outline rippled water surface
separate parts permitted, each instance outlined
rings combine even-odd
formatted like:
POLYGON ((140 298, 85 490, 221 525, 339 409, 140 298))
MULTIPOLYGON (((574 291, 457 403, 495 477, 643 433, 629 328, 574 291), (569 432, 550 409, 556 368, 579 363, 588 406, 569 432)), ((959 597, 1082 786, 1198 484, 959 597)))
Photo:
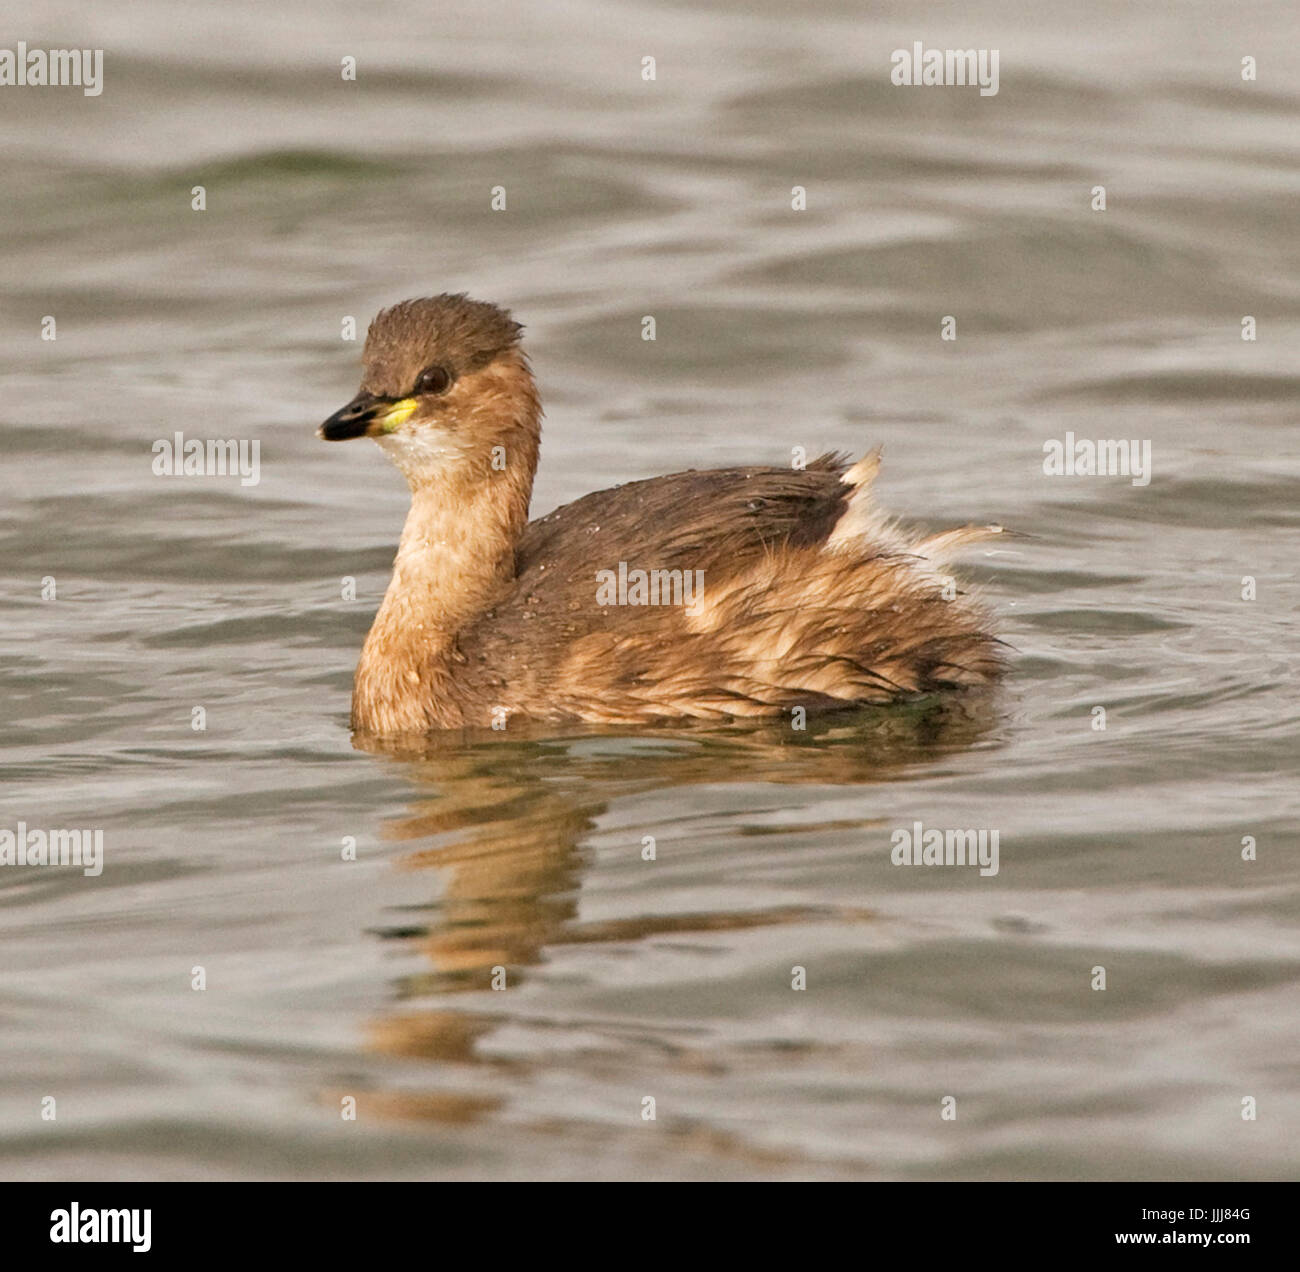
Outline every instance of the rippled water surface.
POLYGON ((3 826, 103 828, 104 873, 12 865, 0 870, 0 1170, 6 1177, 1245 1178, 1293 1175, 1300 1094, 1296 640, 1300 381, 1300 65, 1292 4, 934 4, 775 4, 355 5, 18 5, 3 42, 105 48, 105 92, 1 87, 0 445, 3 449, 3 826), (351 674, 405 515, 405 487, 374 446, 323 446, 313 428, 356 389, 359 346, 339 339, 343 321, 412 294, 461 289, 509 305, 524 322, 548 411, 534 513, 619 481, 688 468, 885 445, 880 498, 916 524, 998 520, 1019 532, 966 565, 1015 652, 1010 679, 991 695, 788 727, 446 736, 415 757, 353 747, 346 724, 351 674), (891 86, 889 53, 914 42, 1000 50, 1000 92, 891 86), (174 432, 260 441, 260 482, 153 476, 151 447, 174 432), (914 824, 999 831, 999 873, 892 865, 891 833, 914 824), (1043 443, 1067 435, 1150 440, 1152 481, 1044 475, 1043 443))

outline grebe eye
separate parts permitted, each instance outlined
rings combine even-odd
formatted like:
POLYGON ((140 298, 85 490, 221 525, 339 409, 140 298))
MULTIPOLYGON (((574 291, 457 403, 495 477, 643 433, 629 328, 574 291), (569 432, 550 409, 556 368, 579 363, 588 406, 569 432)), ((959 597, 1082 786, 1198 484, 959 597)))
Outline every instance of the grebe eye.
POLYGON ((416 382, 415 391, 419 393, 440 393, 446 390, 451 382, 451 375, 444 367, 435 365, 428 368, 421 373, 416 382))

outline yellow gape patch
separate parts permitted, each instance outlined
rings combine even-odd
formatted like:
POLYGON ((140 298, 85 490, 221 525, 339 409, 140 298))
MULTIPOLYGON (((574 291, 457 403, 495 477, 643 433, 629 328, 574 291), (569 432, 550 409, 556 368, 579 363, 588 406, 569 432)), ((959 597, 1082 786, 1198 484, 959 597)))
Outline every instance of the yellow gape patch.
POLYGON ((386 434, 393 432, 411 416, 418 406, 418 401, 412 397, 394 402, 385 412, 378 416, 376 422, 381 432, 386 434))

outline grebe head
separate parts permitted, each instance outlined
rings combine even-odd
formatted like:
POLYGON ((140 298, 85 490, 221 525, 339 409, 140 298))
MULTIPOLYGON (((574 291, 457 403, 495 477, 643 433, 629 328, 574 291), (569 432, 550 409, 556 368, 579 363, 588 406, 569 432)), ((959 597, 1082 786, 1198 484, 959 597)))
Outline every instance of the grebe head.
POLYGON ((317 435, 331 442, 369 436, 381 444, 414 488, 476 480, 523 459, 530 480, 535 465, 540 409, 534 381, 519 343, 522 328, 504 309, 457 294, 404 301, 380 312, 370 325, 363 353, 364 370, 359 394, 321 425, 317 435))

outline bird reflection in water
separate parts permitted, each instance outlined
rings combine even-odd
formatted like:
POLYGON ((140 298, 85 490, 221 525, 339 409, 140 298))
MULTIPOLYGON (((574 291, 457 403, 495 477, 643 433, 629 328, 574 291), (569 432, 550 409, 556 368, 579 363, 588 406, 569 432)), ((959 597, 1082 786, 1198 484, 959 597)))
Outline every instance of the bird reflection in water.
MULTIPOLYGON (((947 755, 993 741, 997 716, 988 696, 966 696, 809 721, 805 732, 769 722, 747 726, 678 728, 659 732, 588 726, 444 732, 421 741, 419 750, 357 734, 353 744, 397 766, 417 790, 408 814, 381 827, 380 838, 413 846, 396 864, 409 873, 437 872, 436 890, 412 883, 420 896, 377 936, 421 950, 429 969, 400 979, 394 1010, 370 1024, 370 1043, 381 1055, 439 1063, 428 1076, 526 1072, 536 1061, 481 1052, 484 1037, 519 1018, 505 992, 474 1011, 453 1006, 454 995, 490 991, 495 980, 515 989, 559 947, 597 943, 624 944, 661 936, 713 933, 791 923, 867 923, 874 917, 867 897, 821 906, 796 905, 583 919, 579 900, 595 852, 585 845, 601 818, 623 800, 661 794, 665 811, 657 824, 628 830, 628 853, 642 854, 642 835, 662 833, 672 843, 680 843, 680 819, 692 788, 744 785, 770 787, 809 785, 862 788, 861 818, 790 826, 800 834, 880 825, 872 814, 871 787, 927 769, 947 755)), ((493 1082, 488 1089, 373 1090, 365 1100, 375 1113, 453 1124, 474 1121, 505 1104, 509 1083, 493 1082)), ((611 1047, 627 1048, 628 1023, 599 1021, 581 1024, 584 1037, 605 1035, 611 1047)), ((741 834, 784 832, 756 818, 741 834)), ((708 1066, 710 1060, 696 1051, 689 1063, 708 1066)), ((663 1047, 636 1032, 635 1044, 663 1047)))

